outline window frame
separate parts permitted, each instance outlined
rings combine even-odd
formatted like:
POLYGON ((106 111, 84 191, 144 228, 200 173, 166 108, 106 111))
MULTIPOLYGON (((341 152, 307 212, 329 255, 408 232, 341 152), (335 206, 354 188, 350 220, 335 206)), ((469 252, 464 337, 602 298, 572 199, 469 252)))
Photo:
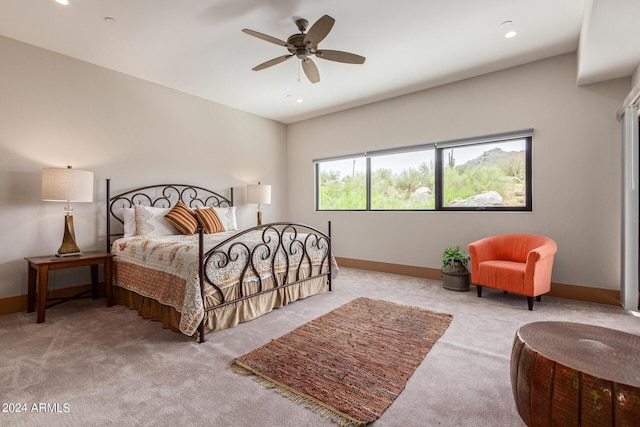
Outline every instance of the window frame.
POLYGON ((312 160, 314 167, 314 208, 316 212, 364 212, 368 211, 375 212, 401 212, 418 211, 422 212, 463 211, 475 212, 479 211, 500 212, 533 212, 532 177, 532 156, 533 128, 519 131, 468 138, 387 149, 328 158, 316 159, 312 160), (452 148, 505 142, 515 140, 525 140, 525 204, 521 206, 491 206, 465 207, 443 206, 444 194, 444 163, 443 154, 445 150, 452 148), (434 165, 435 170, 433 196, 435 200, 435 207, 431 209, 397 209, 371 208, 371 158, 380 156, 433 149, 435 154, 434 165), (365 192, 366 198, 366 204, 364 209, 320 209, 320 163, 348 159, 362 158, 363 156, 366 162, 365 192))

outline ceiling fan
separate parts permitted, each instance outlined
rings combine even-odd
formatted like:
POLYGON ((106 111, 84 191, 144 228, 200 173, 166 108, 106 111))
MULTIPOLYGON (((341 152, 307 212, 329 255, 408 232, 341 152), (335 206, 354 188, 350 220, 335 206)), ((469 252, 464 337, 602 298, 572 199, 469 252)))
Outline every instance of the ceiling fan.
POLYGON ((261 39, 287 48, 289 54, 272 59, 256 66, 251 70, 258 71, 276 65, 289 59, 295 56, 300 59, 305 74, 311 83, 315 83, 319 82, 320 78, 317 66, 310 57, 314 55, 318 58, 331 61, 354 64, 361 64, 365 62, 365 57, 348 52, 333 50, 324 50, 318 49, 318 45, 328 34, 335 23, 335 19, 325 14, 313 24, 305 35, 309 22, 305 19, 297 19, 295 22, 300 33, 291 35, 286 42, 277 38, 255 31, 248 29, 241 30, 245 33, 261 39))

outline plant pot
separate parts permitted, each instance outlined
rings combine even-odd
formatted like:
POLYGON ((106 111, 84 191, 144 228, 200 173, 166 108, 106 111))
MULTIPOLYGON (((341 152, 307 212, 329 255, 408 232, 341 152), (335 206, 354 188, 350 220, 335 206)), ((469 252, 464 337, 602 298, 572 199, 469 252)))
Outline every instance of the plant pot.
POLYGON ((470 287, 470 283, 469 279, 470 273, 461 261, 455 261, 442 268, 443 282, 443 287, 448 290, 457 291, 469 291, 470 287))

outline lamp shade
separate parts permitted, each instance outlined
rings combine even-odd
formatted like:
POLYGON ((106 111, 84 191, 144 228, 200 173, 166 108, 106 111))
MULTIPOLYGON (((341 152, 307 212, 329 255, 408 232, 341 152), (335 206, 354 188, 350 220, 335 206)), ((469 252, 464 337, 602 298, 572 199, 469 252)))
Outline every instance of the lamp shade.
POLYGON ((247 185, 247 203, 260 204, 271 204, 271 185, 266 185, 256 184, 258 185, 252 184, 254 185, 247 185))
POLYGON ((43 201, 85 202, 93 202, 93 172, 72 169, 70 165, 66 168, 44 168, 42 172, 42 191, 41 196, 43 201))

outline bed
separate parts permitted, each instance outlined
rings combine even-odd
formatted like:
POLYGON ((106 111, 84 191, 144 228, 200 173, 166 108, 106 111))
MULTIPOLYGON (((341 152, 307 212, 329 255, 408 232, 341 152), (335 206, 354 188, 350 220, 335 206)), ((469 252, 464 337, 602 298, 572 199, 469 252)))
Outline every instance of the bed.
POLYGON ((162 325, 204 342, 206 332, 235 327, 238 323, 251 320, 294 301, 331 290, 331 282, 338 270, 331 252, 331 223, 326 233, 308 225, 288 222, 277 222, 238 230, 233 202, 233 188, 228 197, 199 186, 182 184, 165 184, 142 187, 111 196, 110 179, 106 179, 107 251, 114 253, 113 278, 114 297, 116 302, 137 310, 142 317, 162 321, 162 325))

